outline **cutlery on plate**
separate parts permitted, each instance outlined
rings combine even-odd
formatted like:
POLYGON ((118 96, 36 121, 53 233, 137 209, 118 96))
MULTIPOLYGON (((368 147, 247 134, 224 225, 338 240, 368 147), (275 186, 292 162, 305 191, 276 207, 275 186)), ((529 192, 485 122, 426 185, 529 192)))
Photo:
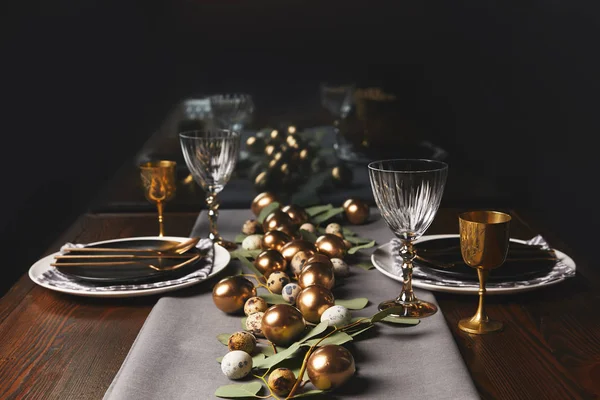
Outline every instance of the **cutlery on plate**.
MULTIPOLYGON (((423 257, 418 254, 415 259, 441 268, 452 268, 465 263, 461 262, 455 262, 447 263, 429 259, 423 257)), ((556 257, 532 257, 528 258, 507 258, 506 262, 516 262, 537 261, 556 261, 559 259, 556 257)))
POLYGON ((131 254, 95 254, 93 255, 56 255, 54 258, 58 260, 88 259, 152 259, 161 258, 180 259, 178 258, 187 259, 193 255, 183 254, 184 255, 175 254, 172 255, 168 254, 145 255, 131 254))
POLYGON ((183 254, 184 253, 196 246, 200 240, 199 236, 194 238, 191 238, 183 242, 166 247, 162 249, 146 249, 114 248, 90 247, 80 247, 82 248, 75 247, 63 250, 68 253, 73 252, 126 252, 140 252, 160 254, 169 253, 183 254))
POLYGON ((65 267, 88 266, 108 266, 123 265, 144 264, 150 268, 159 271, 170 271, 175 270, 191 263, 197 260, 203 255, 198 254, 181 263, 172 266, 166 267, 159 267, 153 264, 134 261, 106 262, 95 261, 85 262, 61 263, 52 263, 49 265, 56 267, 65 267))

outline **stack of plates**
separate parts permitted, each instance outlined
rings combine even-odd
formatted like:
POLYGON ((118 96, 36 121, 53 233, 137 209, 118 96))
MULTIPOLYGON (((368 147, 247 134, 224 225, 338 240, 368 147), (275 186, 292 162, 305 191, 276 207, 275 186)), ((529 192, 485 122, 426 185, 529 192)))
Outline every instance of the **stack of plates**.
MULTIPOLYGON (((557 250, 549 248, 544 240, 539 236, 529 241, 511 239, 507 260, 502 266, 490 272, 486 288, 489 294, 504 294, 528 291, 555 284, 575 275, 576 266, 572 258, 557 250), (555 256, 553 260, 543 259, 555 256)), ((423 258, 414 261, 413 286, 434 291, 469 294, 477 294, 479 289, 476 269, 467 266, 461 259, 459 234, 449 235, 430 235, 421 237, 415 245, 418 255, 423 258), (447 249, 442 256, 438 253, 440 249, 447 249), (452 263, 452 267, 442 266, 452 263)), ((372 255, 372 261, 375 267, 386 276, 402 282, 402 276, 398 263, 394 261, 393 243, 390 242, 378 248, 372 255)))
MULTIPOLYGON (((230 253, 219 245, 209 246, 202 240, 196 248, 189 249, 185 254, 190 256, 201 255, 197 260, 174 270, 156 270, 147 265, 151 264, 161 268, 168 268, 186 260, 178 258, 146 258, 135 263, 123 265, 117 263, 130 260, 126 258, 111 258, 110 262, 116 264, 97 266, 70 266, 71 263, 85 261, 81 259, 58 260, 54 257, 62 254, 58 252, 43 258, 30 267, 29 276, 35 283, 52 290, 71 294, 95 297, 125 297, 155 294, 180 289, 197 283, 220 272, 229 263, 230 253)), ((160 250, 189 239, 185 237, 132 237, 85 244, 84 249, 89 248, 96 251, 82 251, 67 253, 74 255, 125 255, 132 254, 141 255, 137 252, 102 252, 97 250, 102 248, 145 249, 160 250)))

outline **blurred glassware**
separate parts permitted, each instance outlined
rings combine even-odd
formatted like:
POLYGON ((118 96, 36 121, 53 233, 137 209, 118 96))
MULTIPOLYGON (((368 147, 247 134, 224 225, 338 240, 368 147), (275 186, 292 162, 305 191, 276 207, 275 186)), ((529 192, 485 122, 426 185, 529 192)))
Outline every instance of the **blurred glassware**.
POLYGON ((211 110, 211 104, 209 98, 191 98, 184 101, 184 114, 186 119, 193 120, 203 120, 208 119, 212 117, 211 110))
POLYGON ((251 95, 247 94, 217 94, 209 97, 210 107, 212 118, 218 128, 230 130, 236 132, 241 132, 247 125, 251 123, 255 107, 251 95))

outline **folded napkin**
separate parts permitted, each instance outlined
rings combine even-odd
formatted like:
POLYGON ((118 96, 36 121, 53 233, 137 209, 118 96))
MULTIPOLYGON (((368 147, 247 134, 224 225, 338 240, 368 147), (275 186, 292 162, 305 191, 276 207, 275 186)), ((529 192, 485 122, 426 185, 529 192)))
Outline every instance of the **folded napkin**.
MULTIPOLYGON (((557 258, 554 267, 546 274, 529 279, 523 280, 513 280, 509 282, 488 282, 486 286, 489 288, 514 288, 551 283, 555 281, 575 276, 576 270, 575 266, 568 265, 557 258)), ((469 287, 478 288, 479 284, 475 281, 463 281, 446 277, 431 273, 419 267, 418 262, 414 262, 413 267, 413 277, 418 279, 422 283, 446 287, 469 287)), ((400 249, 402 245, 400 239, 392 239, 392 251, 394 255, 394 270, 397 275, 402 276, 402 265, 403 261, 400 255, 400 249)), ((527 245, 538 246, 545 250, 550 250, 551 248, 547 242, 540 234, 525 242, 527 245)))
MULTIPOLYGON (((212 270, 213 264, 213 243, 208 239, 203 239, 195 246, 207 255, 198 261, 198 269, 182 277, 170 280, 156 282, 135 284, 105 285, 82 281, 62 273, 55 268, 52 268, 40 276, 40 282, 59 288, 73 290, 92 292, 102 292, 132 290, 138 290, 165 287, 195 281, 200 281, 206 279, 212 270)), ((61 247, 61 252, 73 247, 83 247, 85 245, 68 243, 61 247)))

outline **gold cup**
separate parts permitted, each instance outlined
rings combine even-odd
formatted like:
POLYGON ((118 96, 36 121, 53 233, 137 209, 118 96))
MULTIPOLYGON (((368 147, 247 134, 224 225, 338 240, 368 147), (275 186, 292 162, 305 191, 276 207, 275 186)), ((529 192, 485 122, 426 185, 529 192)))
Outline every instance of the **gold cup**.
POLYGON ((486 290, 486 280, 491 270, 499 267, 505 262, 508 252, 510 235, 509 231, 511 216, 502 212, 492 211, 472 211, 459 214, 460 243, 462 258, 468 266, 477 269, 479 281, 479 302, 477 310, 473 317, 460 320, 458 326, 463 331, 474 334, 484 334, 501 330, 503 326, 502 322, 490 320, 484 310, 484 302, 486 290))
POLYGON ((156 204, 158 212, 159 230, 159 237, 164 236, 163 212, 164 204, 169 201, 174 197, 176 190, 175 171, 177 162, 165 160, 157 160, 144 163, 140 165, 141 178, 145 196, 149 202, 156 204))

